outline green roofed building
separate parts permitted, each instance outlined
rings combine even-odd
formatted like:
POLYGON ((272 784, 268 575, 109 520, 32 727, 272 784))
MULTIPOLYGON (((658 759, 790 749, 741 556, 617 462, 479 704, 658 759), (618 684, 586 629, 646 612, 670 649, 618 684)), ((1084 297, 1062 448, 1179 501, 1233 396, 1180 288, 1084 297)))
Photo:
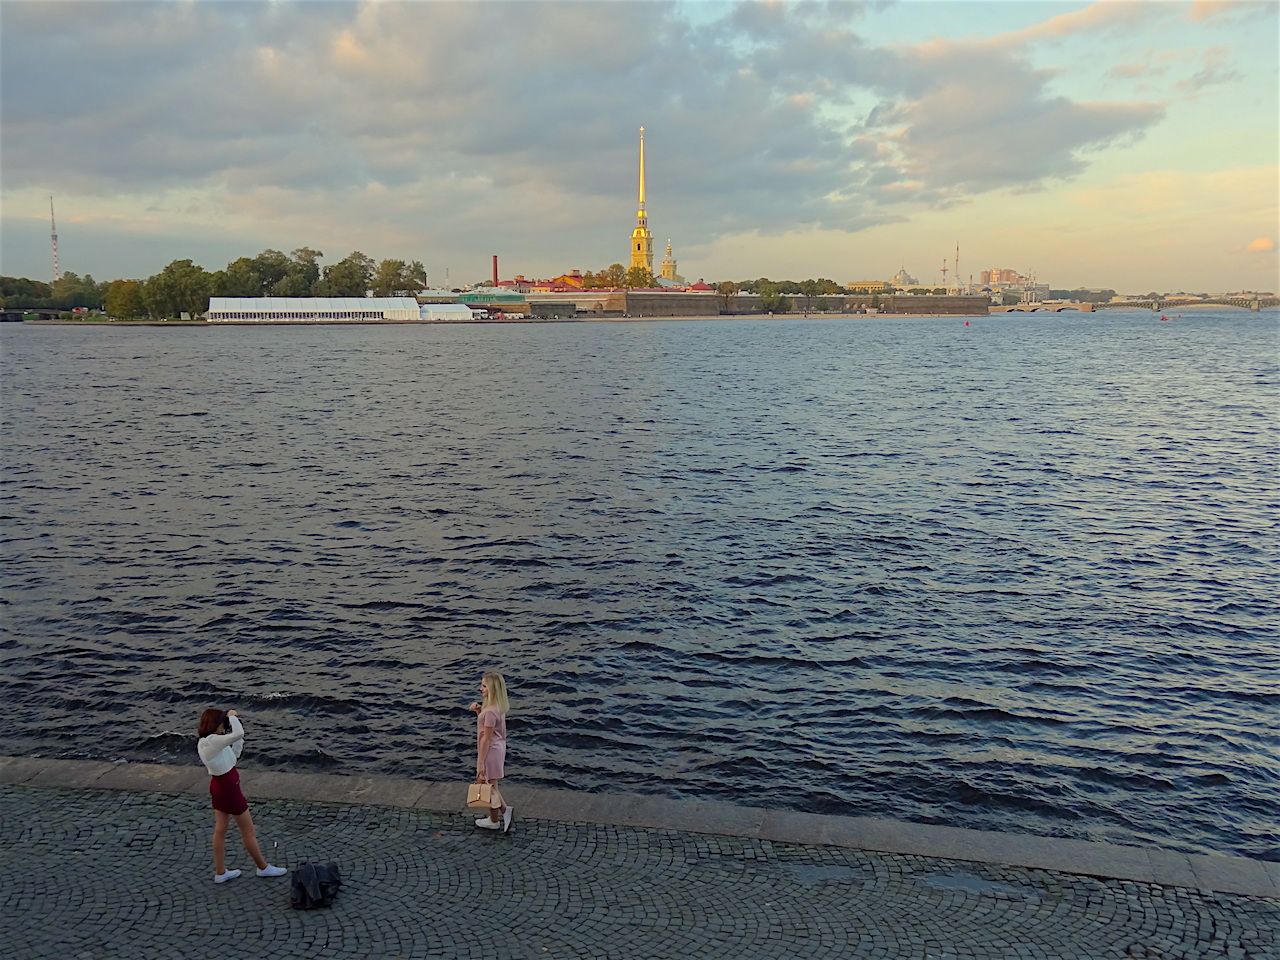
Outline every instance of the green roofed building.
POLYGON ((488 307, 522 307, 527 303, 524 294, 504 291, 491 288, 483 288, 460 294, 458 298, 459 302, 473 306, 488 307))

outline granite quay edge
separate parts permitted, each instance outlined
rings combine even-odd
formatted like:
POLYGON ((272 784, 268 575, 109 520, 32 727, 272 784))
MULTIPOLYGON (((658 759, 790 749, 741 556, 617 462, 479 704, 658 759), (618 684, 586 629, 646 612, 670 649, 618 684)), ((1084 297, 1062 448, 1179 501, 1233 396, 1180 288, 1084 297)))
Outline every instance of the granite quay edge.
MULTIPOLYGON (((1160 848, 996 832, 866 817, 846 817, 736 805, 718 801, 684 800, 637 794, 604 794, 503 783, 504 796, 523 818, 624 826, 738 837, 801 845, 822 845, 1037 869, 1280 900, 1280 863, 1226 855, 1185 854, 1160 848)), ((446 812, 464 809, 467 782, 286 772, 242 766, 246 794, 253 799, 293 799, 446 812)), ((141 793, 200 794, 207 790, 206 772, 198 766, 0 756, 0 783, 32 787, 125 791, 141 793)))

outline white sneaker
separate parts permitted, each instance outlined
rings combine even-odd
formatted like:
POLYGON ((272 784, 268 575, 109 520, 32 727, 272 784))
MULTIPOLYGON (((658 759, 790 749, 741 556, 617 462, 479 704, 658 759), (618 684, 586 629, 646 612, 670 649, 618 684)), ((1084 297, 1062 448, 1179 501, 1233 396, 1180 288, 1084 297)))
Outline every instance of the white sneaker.
POLYGON ((241 870, 228 870, 221 874, 215 875, 214 880, 215 883, 220 884, 239 877, 241 874, 241 870))
POLYGON ((513 815, 513 809, 509 804, 504 811, 502 822, 503 826, 502 827, 504 833, 508 832, 511 826, 513 815))
POLYGON ((285 875, 288 871, 282 867, 268 864, 267 868, 259 869, 256 872, 258 877, 276 877, 285 875))
POLYGON ((493 830, 501 829, 502 825, 502 821, 494 821, 486 817, 482 818, 476 819, 475 823, 478 828, 493 830))

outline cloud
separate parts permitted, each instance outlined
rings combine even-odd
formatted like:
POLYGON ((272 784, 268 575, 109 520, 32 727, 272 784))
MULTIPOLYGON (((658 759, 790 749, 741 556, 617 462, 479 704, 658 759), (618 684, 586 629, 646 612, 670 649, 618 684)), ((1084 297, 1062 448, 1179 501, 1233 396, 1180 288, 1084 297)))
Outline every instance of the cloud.
POLYGON ((1204 51, 1200 56, 1201 64, 1200 69, 1195 74, 1178 84, 1179 91, 1195 93, 1209 87, 1240 79, 1242 74, 1232 67, 1232 54, 1229 48, 1222 46, 1215 46, 1204 51))
POLYGON ((1276 243, 1272 238, 1266 237, 1259 237, 1247 245, 1245 249, 1248 252, 1267 252, 1276 249, 1276 243))
POLYGON ((1086 152, 1135 139, 1164 117, 1164 108, 1158 103, 1080 103, 1049 92, 1054 71, 1034 68, 1017 52, 992 47, 984 41, 931 41, 897 53, 898 61, 879 87, 889 94, 871 111, 861 128, 858 146, 872 172, 869 182, 879 184, 882 197, 899 199, 912 196, 922 202, 941 203, 999 188, 1034 189, 1048 180, 1070 178, 1087 167, 1086 152))
POLYGON ((1274 8, 1274 4, 1265 0, 1193 0, 1186 13, 1186 19, 1190 22, 1195 23, 1232 18, 1239 16, 1243 19, 1268 15, 1271 11, 1266 8, 1274 8))
MULTIPOLYGON (((506 244, 542 255, 550 228, 574 239, 565 255, 588 268, 616 243, 634 210, 636 127, 648 128, 650 211, 655 229, 693 250, 740 231, 775 237, 807 229, 855 231, 900 219, 912 205, 951 206, 999 189, 1033 191, 1082 173, 1098 150, 1134 142, 1164 119, 1166 107, 1147 101, 1085 102, 1055 91, 1056 71, 1031 65, 1028 47, 1084 33, 1122 33, 1164 13, 1162 4, 1103 2, 992 39, 875 45, 857 32, 867 7, 841 3, 747 3, 704 8, 696 25, 681 5, 663 2, 307 3, 35 2, 8 0, 0 5, 0 106, 5 193, 49 191, 117 199, 174 219, 196 203, 205 229, 266 230, 323 248, 377 242, 423 247, 489 246, 497 229, 506 244), (94 65, 92 69, 49 69, 49 63, 94 65)), ((1227 59, 1204 59, 1201 84, 1227 77, 1227 59)))
POLYGON ((1021 47, 1031 41, 1049 39, 1060 39, 1082 33, 1117 32, 1132 31, 1147 19, 1168 17, 1164 4, 1140 3, 1129 0, 1101 0, 1079 10, 1056 16, 1033 26, 999 35, 989 43, 996 47, 1021 47))

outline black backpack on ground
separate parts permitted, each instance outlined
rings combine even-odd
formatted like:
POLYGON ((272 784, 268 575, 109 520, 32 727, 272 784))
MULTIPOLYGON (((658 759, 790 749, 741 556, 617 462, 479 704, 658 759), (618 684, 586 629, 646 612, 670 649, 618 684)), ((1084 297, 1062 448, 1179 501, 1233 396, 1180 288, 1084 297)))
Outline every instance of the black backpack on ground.
POLYGON ((329 906, 336 895, 341 884, 340 871, 335 863, 320 864, 302 863, 294 871, 291 878, 291 904, 294 909, 312 909, 329 906))

